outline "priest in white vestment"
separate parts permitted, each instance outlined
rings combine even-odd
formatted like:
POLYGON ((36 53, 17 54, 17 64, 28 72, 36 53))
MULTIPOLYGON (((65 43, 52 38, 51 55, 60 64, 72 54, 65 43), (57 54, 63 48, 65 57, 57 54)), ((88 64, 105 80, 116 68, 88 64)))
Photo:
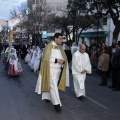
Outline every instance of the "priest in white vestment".
POLYGON ((55 33, 54 38, 55 40, 49 43, 46 47, 43 52, 43 56, 41 66, 39 75, 37 83, 35 93, 36 91, 39 94, 41 94, 42 91, 42 100, 46 100, 46 102, 51 101, 54 106, 55 110, 58 112, 60 112, 62 110, 60 106, 62 106, 59 95, 58 89, 65 92, 66 88, 66 86, 69 86, 69 72, 67 58, 63 49, 61 45, 62 44, 63 36, 61 33, 55 33))
POLYGON ((88 54, 85 52, 86 48, 87 47, 83 44, 81 44, 80 47, 80 49, 74 53, 72 61, 72 68, 73 80, 74 88, 76 96, 76 97, 81 99, 85 97, 83 96, 86 96, 85 91, 85 85, 86 73, 91 74, 91 65, 88 54))

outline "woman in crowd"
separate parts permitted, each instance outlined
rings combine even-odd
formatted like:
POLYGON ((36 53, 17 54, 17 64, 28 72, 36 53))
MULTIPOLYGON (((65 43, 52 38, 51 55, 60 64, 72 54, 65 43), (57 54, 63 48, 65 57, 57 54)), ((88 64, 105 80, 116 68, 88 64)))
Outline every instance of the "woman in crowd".
POLYGON ((107 74, 109 66, 109 61, 110 57, 108 47, 105 47, 103 50, 103 52, 99 58, 98 65, 98 69, 102 70, 101 71, 101 80, 102 78, 100 85, 101 86, 106 86, 107 84, 107 76, 108 78, 107 74))
POLYGON ((25 58, 25 63, 29 65, 27 66, 30 66, 31 56, 31 52, 29 48, 27 51, 28 52, 25 58))
POLYGON ((8 61, 10 52, 12 47, 13 47, 12 44, 8 44, 10 45, 6 48, 5 53, 5 55, 3 60, 3 64, 6 64, 8 61))

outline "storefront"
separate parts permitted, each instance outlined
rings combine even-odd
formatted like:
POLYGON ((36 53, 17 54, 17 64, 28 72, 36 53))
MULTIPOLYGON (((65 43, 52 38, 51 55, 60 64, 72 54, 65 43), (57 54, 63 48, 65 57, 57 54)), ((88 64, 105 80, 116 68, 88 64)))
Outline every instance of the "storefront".
POLYGON ((91 42, 94 41, 97 43, 97 39, 98 39, 98 43, 106 43, 106 38, 108 34, 108 32, 104 31, 102 31, 98 33, 98 38, 97 36, 97 32, 93 32, 83 33, 80 35, 80 39, 79 43, 82 43, 80 42, 85 41, 88 46, 90 46, 91 42))

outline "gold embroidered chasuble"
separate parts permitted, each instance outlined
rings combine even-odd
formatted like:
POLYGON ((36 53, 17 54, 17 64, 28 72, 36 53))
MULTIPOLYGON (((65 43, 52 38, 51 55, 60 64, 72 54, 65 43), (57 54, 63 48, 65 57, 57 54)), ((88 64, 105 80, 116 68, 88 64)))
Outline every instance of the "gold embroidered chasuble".
POLYGON ((66 74, 67 62, 67 58, 65 53, 61 45, 57 46, 52 45, 52 42, 50 42, 46 47, 43 52, 42 65, 41 63, 40 73, 42 77, 41 91, 44 92, 50 92, 50 60, 52 48, 55 49, 60 49, 61 52, 64 60, 65 62, 65 64, 63 66, 63 70, 62 74, 58 88, 60 90, 64 92, 65 92, 66 86, 66 74))

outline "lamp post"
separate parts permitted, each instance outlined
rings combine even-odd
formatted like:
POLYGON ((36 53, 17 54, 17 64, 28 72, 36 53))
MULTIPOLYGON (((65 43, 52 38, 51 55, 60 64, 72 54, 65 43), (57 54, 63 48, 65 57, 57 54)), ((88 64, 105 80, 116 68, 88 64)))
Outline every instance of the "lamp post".
POLYGON ((32 44, 36 46, 36 23, 33 23, 34 29, 34 44, 32 44))
POLYGON ((99 38, 99 27, 100 19, 102 16, 100 12, 99 12, 95 14, 95 18, 97 19, 97 44, 98 46, 99 38))
POLYGON ((73 41, 76 42, 75 39, 75 22, 76 14, 76 10, 74 9, 72 10, 72 14, 73 26, 73 41))
POLYGON ((67 7, 70 17, 72 17, 72 21, 73 29, 73 42, 76 42, 75 37, 75 24, 76 14, 76 10, 74 4, 71 4, 71 6, 68 5, 67 7))

